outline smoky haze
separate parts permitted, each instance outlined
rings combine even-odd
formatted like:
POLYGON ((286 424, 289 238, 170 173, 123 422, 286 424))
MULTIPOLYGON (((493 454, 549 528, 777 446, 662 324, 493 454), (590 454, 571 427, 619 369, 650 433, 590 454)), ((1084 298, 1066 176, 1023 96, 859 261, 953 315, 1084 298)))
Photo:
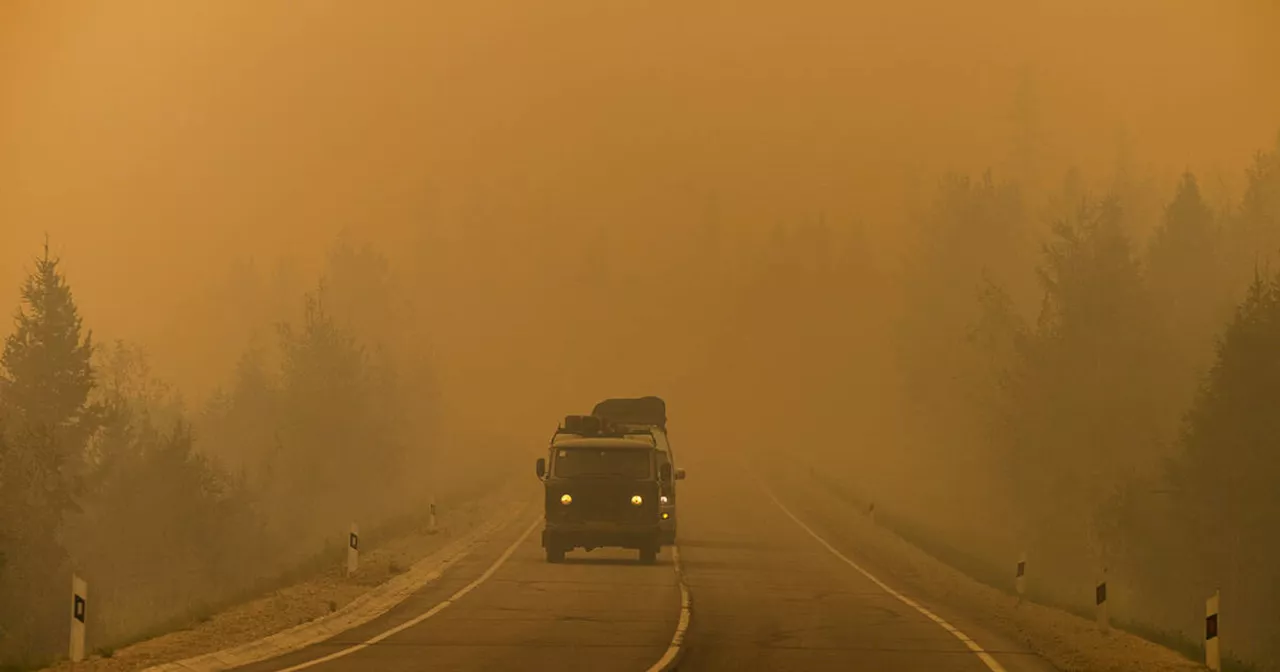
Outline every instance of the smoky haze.
MULTIPOLYGON (((849 474, 853 486, 949 541, 975 539, 995 563, 1016 552, 1018 523, 982 523, 1028 494, 1009 484, 987 421, 971 411, 997 386, 970 353, 965 336, 982 318, 984 277, 1001 290, 1024 325, 1035 325, 1044 299, 1042 244, 1054 242, 1051 223, 1076 216, 1075 200, 1115 193, 1125 200, 1118 226, 1141 262, 1185 171, 1193 172, 1214 218, 1238 212, 1258 152, 1274 151, 1280 113, 1280 9, 1262 0, 1206 3, 1177 0, 818 2, 799 3, 447 2, 180 4, 142 0, 91 6, 18 1, 0 7, 0 302, 12 307, 46 235, 97 343, 124 341, 144 350, 153 375, 180 394, 182 411, 197 415, 234 383, 247 350, 276 348, 276 323, 303 320, 304 294, 330 281, 335 309, 362 342, 382 345, 402 375, 392 396, 419 418, 402 437, 422 468, 467 441, 523 470, 558 418, 609 396, 663 395, 687 450, 717 455, 786 445, 796 460, 849 474), (361 313, 373 294, 393 297, 361 313)), ((1147 428, 1124 439, 1143 446, 1121 469, 1155 479, 1234 305, 1245 296, 1251 261, 1274 250, 1262 245, 1236 256, 1212 317, 1196 317, 1205 337, 1169 355, 1185 372, 1133 386, 1115 404, 1169 387, 1147 428)), ((262 456, 238 443, 212 459, 251 471, 262 456)), ((1066 507, 1084 519, 1105 496, 1091 494, 1066 507)), ((1184 627, 1165 605, 1134 616, 1184 627)), ((215 430, 196 421, 196 448, 215 430)))

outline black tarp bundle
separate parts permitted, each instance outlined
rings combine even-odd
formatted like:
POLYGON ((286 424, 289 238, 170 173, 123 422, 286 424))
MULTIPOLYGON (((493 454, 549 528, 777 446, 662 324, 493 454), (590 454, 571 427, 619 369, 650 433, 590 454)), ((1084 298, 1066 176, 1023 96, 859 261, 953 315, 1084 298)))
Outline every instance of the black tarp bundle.
POLYGON ((611 422, 619 424, 644 425, 651 425, 661 427, 665 432, 666 418, 666 403, 660 398, 653 395, 639 398, 619 398, 607 399, 597 404, 592 411, 592 415, 606 419, 611 422))

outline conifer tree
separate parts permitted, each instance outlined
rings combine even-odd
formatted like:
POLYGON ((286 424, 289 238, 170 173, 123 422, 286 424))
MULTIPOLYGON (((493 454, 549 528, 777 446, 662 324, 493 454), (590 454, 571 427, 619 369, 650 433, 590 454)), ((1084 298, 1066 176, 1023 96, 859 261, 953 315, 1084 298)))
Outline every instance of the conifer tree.
MULTIPOLYGON (((1020 266, 1028 248, 1026 234, 1027 212, 1017 183, 997 181, 989 171, 977 179, 952 175, 940 183, 933 205, 920 224, 918 247, 904 268, 901 306, 894 328, 893 349, 902 389, 902 411, 911 419, 902 439, 909 447, 898 462, 919 476, 922 490, 935 499, 922 505, 931 508, 937 501, 961 495, 953 474, 972 470, 973 462, 990 450, 981 397, 989 392, 988 366, 994 353, 981 349, 995 344, 979 342, 988 338, 1004 339, 1004 334, 975 334, 973 330, 985 328, 986 310, 997 308, 996 304, 981 305, 985 291, 998 286, 1008 314, 1000 319, 1016 317, 1019 298, 1033 282, 1033 276, 1020 266)), ((985 484, 977 487, 986 493, 992 491, 985 484)))
POLYGON ((68 439, 80 438, 79 445, 74 441, 63 444, 62 449, 69 453, 83 445, 83 440, 95 427, 95 409, 88 404, 89 394, 94 385, 92 361, 92 332, 82 334, 82 323, 69 286, 58 268, 59 260, 50 256, 47 242, 43 254, 21 288, 22 306, 15 317, 15 331, 7 338, 0 360, 0 376, 3 380, 5 403, 23 424, 34 430, 50 431, 68 439))
POLYGON ((1006 406, 1009 422, 1005 448, 1024 531, 1036 552, 1058 565, 1045 571, 1057 571, 1065 581, 1086 581, 1102 550, 1093 519, 1127 470, 1147 467, 1159 460, 1158 448, 1176 428, 1177 406, 1167 393, 1168 354, 1161 346, 1166 340, 1153 316, 1153 306, 1131 244, 1121 227, 1122 213, 1115 198, 1083 201, 1074 216, 1057 224, 1040 270, 1045 295, 1037 324, 1019 343, 1018 361, 1009 381, 1006 406))
MULTIPOLYGON (((1274 263, 1280 256, 1280 135, 1277 135, 1275 146, 1271 150, 1258 153, 1247 172, 1247 183, 1240 207, 1229 228, 1231 260, 1235 268, 1247 271, 1259 265, 1274 267, 1274 263)), ((1238 289, 1245 287, 1250 279, 1246 276, 1235 278, 1238 289)))
POLYGON ((1267 279, 1258 274, 1221 338, 1215 362, 1185 422, 1181 443, 1182 451, 1170 472, 1181 519, 1190 525, 1183 537, 1191 542, 1185 552, 1199 559, 1198 592, 1204 593, 1218 587, 1238 601, 1240 613, 1250 615, 1240 619, 1239 641, 1271 642, 1268 656, 1280 655, 1275 623, 1280 622, 1280 573, 1273 562, 1275 530, 1280 528, 1280 492, 1275 485, 1280 476, 1280 331, 1280 278, 1267 279))
POLYGON ((1222 247, 1213 212, 1204 201, 1196 176, 1186 172, 1181 179, 1174 198, 1165 208, 1163 220, 1154 233, 1149 247, 1147 274, 1150 286, 1164 319, 1169 337, 1186 376, 1185 389, 1194 391, 1196 379, 1202 374, 1213 354, 1213 341, 1221 324, 1229 317, 1232 303, 1230 286, 1222 256, 1222 247))
POLYGON ((48 634, 44 619, 55 617, 42 605, 23 602, 38 599, 61 584, 60 575, 65 554, 57 539, 64 512, 74 508, 75 480, 81 470, 87 441, 101 423, 101 410, 88 399, 94 384, 92 335, 82 333, 82 322, 69 287, 46 243, 43 254, 21 288, 22 304, 16 314, 13 333, 6 339, 0 359, 0 403, 8 417, 0 478, 6 484, 0 491, 0 537, 23 553, 12 554, 0 581, 0 593, 6 595, 0 610, 17 609, 19 614, 0 612, 0 622, 20 614, 22 629, 7 633, 6 641, 0 643, 0 655, 7 646, 25 652, 44 652, 49 642, 38 641, 39 633, 48 634))
POLYGON ((44 253, 21 288, 22 305, 16 315, 14 332, 6 339, 0 359, 0 400, 9 415, 6 470, 22 472, 11 474, 11 486, 5 489, 10 505, 29 510, 4 509, 5 518, 18 525, 40 525, 50 537, 62 512, 72 506, 72 484, 88 438, 100 424, 101 410, 88 399, 94 384, 92 334, 82 335, 82 324, 71 290, 46 244, 44 253), (16 496, 19 490, 27 491, 26 496, 16 496))

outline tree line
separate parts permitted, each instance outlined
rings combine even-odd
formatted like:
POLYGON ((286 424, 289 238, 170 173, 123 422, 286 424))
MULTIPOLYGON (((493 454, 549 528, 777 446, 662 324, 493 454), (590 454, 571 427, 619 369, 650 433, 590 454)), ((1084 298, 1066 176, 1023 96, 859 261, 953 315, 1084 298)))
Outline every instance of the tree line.
MULTIPOLYGON (((1201 638, 1205 597, 1222 589, 1227 650, 1262 667, 1280 665, 1280 543, 1270 531, 1280 528, 1280 303, 1280 141, 1279 137, 1243 170, 1243 189, 1233 197, 1207 196, 1203 178, 1186 171, 1165 192, 1124 165, 1101 180, 1070 170, 1056 186, 1042 187, 994 174, 945 176, 937 182, 930 200, 902 216, 914 238, 900 259, 877 260, 858 226, 812 221, 782 226, 744 246, 750 251, 700 289, 717 300, 706 307, 725 327, 709 341, 698 392, 723 445, 751 446, 777 456, 780 442, 927 533, 1011 580, 1016 559, 1026 551, 1034 597, 1071 608, 1092 609, 1094 581, 1106 572, 1113 619, 1190 651, 1201 638)), ((712 240, 701 257, 714 260, 732 241, 712 240)))
POLYGON ((125 342, 98 343, 80 317, 70 283, 47 244, 22 285, 20 304, 0 359, 0 664, 36 665, 66 651, 68 577, 75 572, 89 581, 94 612, 87 634, 90 648, 109 648, 165 626, 189 623, 220 603, 268 585, 330 544, 338 548, 350 520, 381 521, 404 511, 411 474, 425 469, 423 402, 430 384, 426 362, 413 353, 402 325, 412 307, 388 260, 375 250, 343 239, 333 246, 322 282, 297 300, 296 316, 276 323, 273 338, 250 345, 226 385, 198 408, 188 408, 179 392, 152 373, 144 348, 125 342))
MULTIPOLYGON (((1201 637, 1204 599, 1220 587, 1232 613, 1228 647, 1252 661, 1274 667, 1280 659, 1280 573, 1275 562, 1280 546, 1267 530, 1280 529, 1280 426, 1280 331, 1277 325, 1280 237, 1280 142, 1255 156, 1239 199, 1224 208, 1210 205, 1195 174, 1184 173, 1162 208, 1145 208, 1121 179, 1092 192, 1074 175, 1038 214, 1015 182, 957 180, 944 183, 916 261, 903 280, 907 298, 897 340, 908 412, 919 421, 906 451, 962 477, 930 479, 938 500, 979 501, 983 532, 956 543, 1004 564, 1026 550, 1042 596, 1067 605, 1085 605, 1101 571, 1111 578, 1113 613, 1146 626, 1181 633, 1192 643, 1201 637), (1048 223, 1033 270, 1025 262, 1037 216, 1048 223), (1154 210, 1156 222, 1140 219, 1154 210)), ((971 531, 973 523, 945 519, 943 527, 971 531)))

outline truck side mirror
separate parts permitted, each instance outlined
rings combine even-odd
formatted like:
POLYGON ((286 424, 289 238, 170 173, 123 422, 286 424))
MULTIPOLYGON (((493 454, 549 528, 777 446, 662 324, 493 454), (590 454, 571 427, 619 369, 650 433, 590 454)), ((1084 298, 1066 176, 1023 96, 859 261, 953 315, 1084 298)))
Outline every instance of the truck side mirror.
POLYGON ((671 480, 672 474, 672 470, 670 464, 664 463, 659 466, 659 477, 661 481, 668 482, 671 480))
POLYGON ((536 462, 536 473, 539 478, 543 478, 546 472, 546 462, 545 458, 538 458, 536 462))
POLYGON ((684 480, 686 476, 686 471, 682 468, 677 468, 675 471, 675 480, 684 480))

